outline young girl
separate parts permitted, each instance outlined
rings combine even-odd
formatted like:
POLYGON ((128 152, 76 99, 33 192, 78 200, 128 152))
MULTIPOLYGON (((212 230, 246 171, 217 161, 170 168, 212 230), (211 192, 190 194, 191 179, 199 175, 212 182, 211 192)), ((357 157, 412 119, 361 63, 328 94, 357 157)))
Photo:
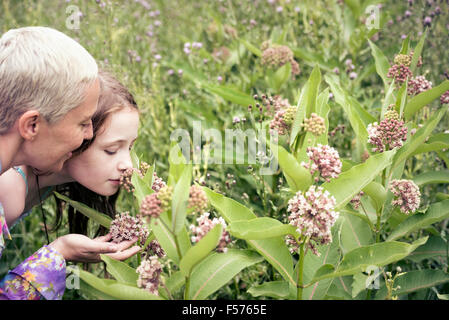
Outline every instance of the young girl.
MULTIPOLYGON (((18 220, 27 215, 21 213, 31 204, 35 204, 45 197, 51 186, 62 185, 57 187, 58 191, 67 193, 72 199, 80 201, 110 215, 115 215, 114 207, 119 188, 120 176, 126 169, 132 167, 130 151, 137 137, 139 118, 137 106, 132 96, 125 87, 110 75, 104 72, 100 72, 101 92, 97 110, 92 119, 94 136, 92 140, 85 141, 78 151, 74 152, 74 156, 66 162, 60 172, 37 177, 30 168, 25 167, 15 168, 3 174, 0 178, 1 201, 4 207, 7 224, 12 227, 18 220)), ((71 234, 58 238, 49 245, 62 254, 66 261, 89 262, 100 262, 99 252, 88 250, 93 246, 85 245, 101 242, 107 242, 111 239, 109 235, 93 239, 77 234, 71 234)), ((128 258, 140 250, 138 246, 126 249, 136 241, 125 241, 116 245, 118 253, 108 254, 113 258, 121 260, 128 258)), ((85 233, 87 220, 83 215, 74 215, 73 208, 69 216, 70 232, 85 233), (81 227, 76 222, 81 220, 81 227)), ((59 223, 61 220, 61 209, 58 215, 59 223)), ((2 293, 2 285, 0 285, 0 297, 2 293)), ((9 286, 16 285, 11 282, 9 286)), ((28 281, 33 285, 33 280, 28 281)))

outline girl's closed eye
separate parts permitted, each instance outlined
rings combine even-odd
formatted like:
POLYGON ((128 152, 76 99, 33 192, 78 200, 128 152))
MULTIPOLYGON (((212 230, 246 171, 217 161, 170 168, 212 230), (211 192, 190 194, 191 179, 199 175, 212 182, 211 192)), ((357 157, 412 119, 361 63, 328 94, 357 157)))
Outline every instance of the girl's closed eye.
POLYGON ((104 150, 106 154, 111 155, 117 154, 116 153, 117 151, 104 150))

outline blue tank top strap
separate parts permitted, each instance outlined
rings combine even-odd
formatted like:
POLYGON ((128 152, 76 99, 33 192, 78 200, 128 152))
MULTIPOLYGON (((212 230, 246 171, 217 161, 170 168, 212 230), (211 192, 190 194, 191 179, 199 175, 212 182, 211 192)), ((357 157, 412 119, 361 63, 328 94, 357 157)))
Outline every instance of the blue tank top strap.
POLYGON ((23 170, 19 167, 14 166, 13 169, 19 173, 22 177, 23 178, 26 185, 26 194, 28 194, 28 187, 27 178, 23 170))

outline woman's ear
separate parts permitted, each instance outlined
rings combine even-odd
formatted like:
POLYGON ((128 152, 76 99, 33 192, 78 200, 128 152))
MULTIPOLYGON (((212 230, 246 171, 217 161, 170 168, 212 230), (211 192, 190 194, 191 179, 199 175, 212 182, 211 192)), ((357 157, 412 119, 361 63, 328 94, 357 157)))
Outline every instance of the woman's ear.
POLYGON ((38 133, 40 129, 41 124, 42 124, 41 120, 41 116, 39 112, 35 110, 29 110, 20 116, 18 120, 18 129, 21 136, 26 140, 34 140, 38 133))

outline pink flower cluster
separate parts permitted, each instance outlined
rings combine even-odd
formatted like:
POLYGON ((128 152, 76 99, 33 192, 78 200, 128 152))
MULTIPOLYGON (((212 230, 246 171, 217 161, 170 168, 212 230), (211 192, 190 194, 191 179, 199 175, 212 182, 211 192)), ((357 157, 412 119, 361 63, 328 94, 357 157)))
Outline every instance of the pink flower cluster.
POLYGON ((200 186, 196 185, 192 185, 190 188, 189 193, 188 208, 193 209, 193 212, 203 213, 208 207, 208 199, 206 194, 202 188, 200 186))
POLYGON ((408 78, 409 79, 413 76, 411 71, 409 67, 402 64, 400 65, 395 64, 388 70, 387 77, 395 79, 397 86, 401 86, 407 79, 408 78))
POLYGON ((419 188, 414 182, 410 180, 403 179, 401 180, 391 180, 389 187, 390 191, 394 194, 394 198, 392 202, 392 206, 399 206, 401 212, 407 214, 415 212, 419 208, 420 202, 420 193, 419 188))
POLYGON ((136 270, 139 275, 137 282, 137 286, 146 290, 152 294, 158 295, 158 289, 160 281, 160 275, 162 271, 162 266, 158 260, 157 256, 152 256, 147 259, 144 259, 136 270))
POLYGON ((145 242, 149 234, 148 230, 144 222, 140 216, 133 217, 128 212, 124 212, 116 215, 114 220, 111 223, 109 232, 112 236, 112 241, 115 243, 119 243, 126 240, 131 240, 136 237, 140 239, 141 242, 145 242))
POLYGON ((392 118, 386 118, 379 123, 375 122, 368 125, 367 130, 369 135, 368 142, 369 143, 375 146, 372 150, 374 152, 378 151, 383 152, 386 150, 390 150, 396 147, 401 147, 403 143, 407 138, 407 134, 408 130, 404 125, 403 121, 392 118))
POLYGON ((124 170, 121 175, 120 178, 120 184, 123 188, 129 192, 134 192, 134 187, 131 181, 131 178, 134 171, 134 168, 129 168, 125 170, 124 170))
POLYGON ((287 63, 291 63, 291 73, 293 78, 300 73, 300 69, 298 63, 294 60, 294 56, 292 51, 289 47, 282 45, 275 45, 267 48, 264 44, 265 49, 263 49, 262 56, 262 64, 267 66, 273 68, 281 67, 287 63))
POLYGON ((333 226, 339 215, 339 213, 334 210, 336 204, 336 200, 329 192, 318 186, 312 185, 304 194, 299 190, 294 197, 289 200, 287 210, 290 214, 288 218, 290 224, 297 228, 297 232, 310 238, 308 245, 313 252, 318 255, 315 244, 329 244, 332 240, 331 227, 333 226))
POLYGON ((157 192, 162 188, 166 186, 166 184, 163 180, 163 179, 157 176, 156 172, 153 172, 153 180, 152 189, 156 192, 157 192))
POLYGON ((417 95, 432 88, 432 82, 428 81, 424 76, 418 76, 414 78, 410 80, 409 79, 407 90, 409 95, 417 95))
POLYGON ((152 218, 158 218, 162 212, 161 203, 161 202, 158 197, 158 193, 152 193, 154 194, 147 195, 142 201, 140 209, 140 212, 142 216, 146 216, 152 218))
POLYGON ((441 104, 449 104, 449 90, 447 91, 440 96, 440 100, 441 104))
POLYGON ((283 109, 276 112, 273 119, 270 122, 270 133, 273 135, 274 132, 278 132, 276 133, 280 135, 285 135, 289 132, 290 126, 286 122, 284 118, 287 111, 287 109, 283 109))
MULTIPOLYGON (((318 144, 317 147, 307 147, 307 155, 312 162, 307 163, 303 162, 301 163, 305 168, 309 169, 312 176, 317 170, 321 175, 328 183, 331 178, 337 178, 341 172, 342 164, 337 150, 327 145, 318 144)), ((315 180, 317 181, 320 179, 316 176, 315 180)))
POLYGON ((153 239, 143 251, 143 257, 149 257, 153 255, 155 255, 159 257, 160 258, 164 258, 166 255, 165 251, 163 249, 160 245, 158 241, 155 239, 153 239))
POLYGON ((226 231, 226 223, 222 217, 218 218, 209 219, 210 214, 207 212, 197 218, 198 226, 192 225, 191 224, 190 229, 193 234, 191 238, 192 242, 195 243, 201 240, 214 226, 218 224, 222 224, 223 228, 223 232, 218 245, 216 249, 217 252, 227 252, 227 246, 231 241, 230 235, 228 231, 226 231))

